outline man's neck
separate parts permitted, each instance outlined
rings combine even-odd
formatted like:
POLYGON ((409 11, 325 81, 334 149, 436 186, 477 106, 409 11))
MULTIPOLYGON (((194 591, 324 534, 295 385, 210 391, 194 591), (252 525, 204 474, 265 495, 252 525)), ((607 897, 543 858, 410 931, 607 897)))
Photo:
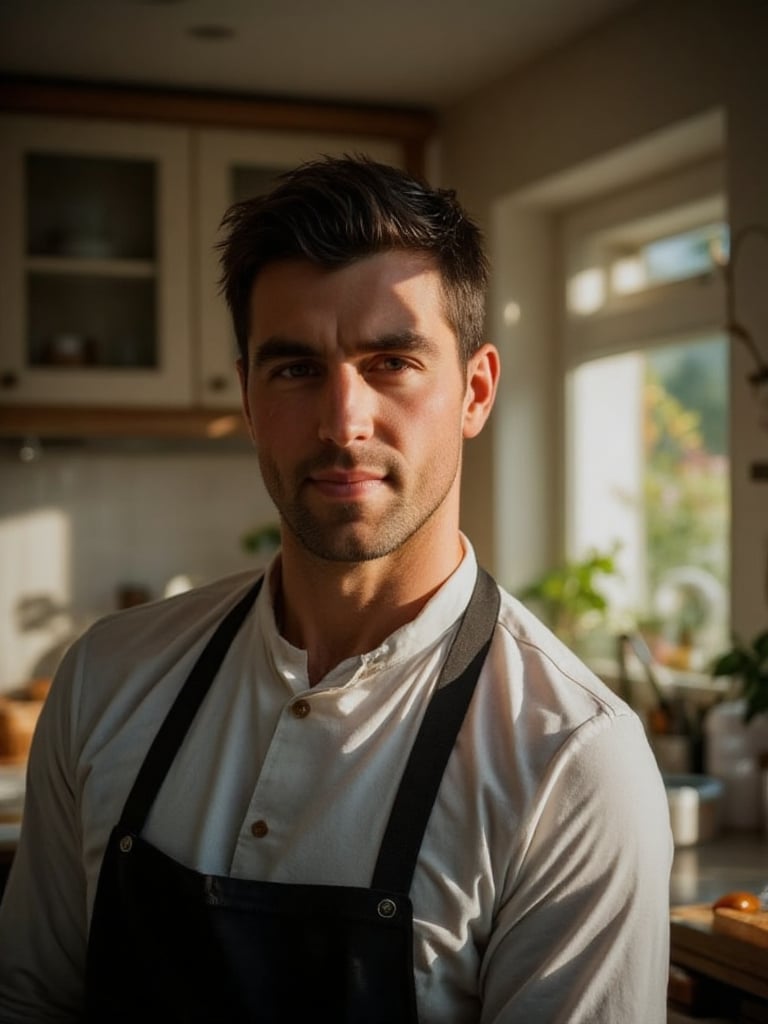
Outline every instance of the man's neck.
POLYGON ((287 542, 282 551, 279 579, 274 597, 276 619, 282 634, 290 643, 306 651, 310 686, 314 685, 345 659, 375 649, 393 632, 415 618, 430 598, 456 569, 464 554, 458 530, 452 544, 443 544, 438 550, 413 552, 408 546, 384 558, 358 563, 331 562, 317 558, 287 542))

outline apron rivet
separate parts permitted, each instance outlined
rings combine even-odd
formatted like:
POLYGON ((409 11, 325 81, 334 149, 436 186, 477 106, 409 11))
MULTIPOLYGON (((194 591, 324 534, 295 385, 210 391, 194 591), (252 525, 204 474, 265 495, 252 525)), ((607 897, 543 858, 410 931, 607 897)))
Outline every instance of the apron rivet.
POLYGON ((397 913, 397 905, 392 899, 382 899, 377 906, 377 911, 380 917, 385 918, 391 918, 397 913))
POLYGON ((126 835, 121 838, 119 844, 120 851, 124 853, 128 853, 132 850, 133 840, 130 835, 126 835))

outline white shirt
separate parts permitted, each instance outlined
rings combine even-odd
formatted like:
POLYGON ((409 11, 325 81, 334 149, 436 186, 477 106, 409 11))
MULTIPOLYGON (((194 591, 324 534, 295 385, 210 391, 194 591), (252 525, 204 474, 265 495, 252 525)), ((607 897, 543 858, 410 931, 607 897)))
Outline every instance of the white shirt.
MULTIPOLYGON (((662 1024, 665 1020, 671 843, 666 796, 639 719, 516 600, 503 592, 497 630, 464 723, 450 758, 425 835, 412 885, 415 977, 420 1024, 662 1024)), ((344 661, 310 689, 305 654, 285 641, 275 627, 269 586, 263 588, 201 707, 155 801, 143 833, 148 842, 198 871, 267 881, 368 886, 399 780, 478 569, 467 542, 463 563, 416 618, 369 653, 344 661), (298 697, 310 705, 303 717, 292 710, 298 697), (266 823, 266 834, 253 834, 254 822, 266 823)), ((116 613, 98 622, 70 650, 57 674, 33 741, 21 838, 0 914, 0 1022, 74 1021, 80 1007, 88 928, 103 850, 155 732, 215 626, 253 583, 253 574, 240 574, 164 601, 116 613)))

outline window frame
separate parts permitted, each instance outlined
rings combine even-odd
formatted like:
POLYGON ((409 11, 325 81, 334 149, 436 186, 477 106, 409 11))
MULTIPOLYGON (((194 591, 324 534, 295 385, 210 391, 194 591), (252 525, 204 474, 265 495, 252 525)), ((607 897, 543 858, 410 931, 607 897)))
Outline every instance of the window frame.
POLYGON ((607 272, 613 247, 622 236, 645 242, 715 220, 727 221, 723 162, 715 157, 639 186, 563 211, 556 220, 561 255, 560 308, 563 364, 567 370, 589 359, 655 345, 670 340, 721 330, 725 322, 725 291, 723 273, 716 271, 679 281, 654 285, 635 292, 611 295, 605 305, 593 313, 581 316, 568 312, 565 300, 568 282, 575 273, 596 266, 607 272))
POLYGON ((642 352, 722 333, 726 340, 724 276, 720 268, 687 279, 646 286, 637 291, 609 294, 604 304, 594 312, 579 315, 567 308, 567 284, 575 273, 594 266, 607 273, 621 239, 631 239, 636 246, 708 223, 727 222, 723 161, 718 157, 706 159, 645 183, 560 211, 556 221, 557 245, 560 253, 559 300, 562 397, 562 543, 566 557, 579 557, 586 552, 577 548, 575 535, 576 472, 575 433, 575 370, 589 362, 611 356, 642 352))

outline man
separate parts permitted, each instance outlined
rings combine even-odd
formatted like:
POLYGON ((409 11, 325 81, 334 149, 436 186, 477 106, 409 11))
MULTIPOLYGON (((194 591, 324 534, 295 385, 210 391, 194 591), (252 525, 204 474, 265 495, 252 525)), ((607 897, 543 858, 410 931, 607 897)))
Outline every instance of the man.
POLYGON ((479 434, 494 404, 500 358, 481 333, 487 270, 479 233, 453 196, 362 158, 311 163, 286 176, 270 196, 238 205, 227 214, 222 281, 239 342, 243 406, 266 486, 280 514, 282 547, 261 583, 248 572, 165 601, 119 613, 98 623, 68 652, 52 688, 33 744, 22 838, 0 916, 0 1020, 126 1021, 149 1008, 165 1021, 304 1021, 310 1014, 349 1024, 555 1024, 661 1024, 665 1019, 670 838, 664 790, 638 718, 524 609, 478 569, 470 543, 458 528, 463 440, 479 434))

